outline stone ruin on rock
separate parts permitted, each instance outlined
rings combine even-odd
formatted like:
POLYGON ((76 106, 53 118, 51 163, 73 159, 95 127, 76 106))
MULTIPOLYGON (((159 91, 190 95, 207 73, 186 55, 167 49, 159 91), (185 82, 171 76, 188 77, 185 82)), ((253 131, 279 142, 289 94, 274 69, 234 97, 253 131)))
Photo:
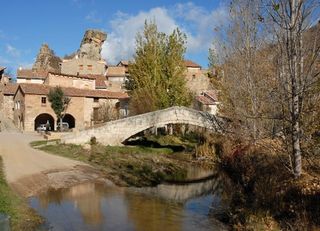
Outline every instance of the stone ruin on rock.
POLYGON ((77 54, 79 58, 86 58, 92 60, 98 61, 102 59, 101 54, 102 46, 107 37, 106 33, 103 32, 98 30, 88 29, 85 33, 80 45, 80 49, 78 50, 77 54))
POLYGON ((53 53, 55 52, 49 48, 48 44, 43 44, 41 47, 36 59, 36 60, 32 68, 32 70, 43 70, 55 72, 60 72, 60 65, 61 59, 53 53))

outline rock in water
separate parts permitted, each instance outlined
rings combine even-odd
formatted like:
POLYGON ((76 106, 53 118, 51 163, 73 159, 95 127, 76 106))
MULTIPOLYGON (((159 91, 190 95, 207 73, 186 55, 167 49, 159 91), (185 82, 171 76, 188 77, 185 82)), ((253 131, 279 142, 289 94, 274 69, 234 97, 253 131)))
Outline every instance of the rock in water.
POLYGON ((78 52, 78 56, 81 57, 89 59, 98 61, 101 60, 101 51, 103 42, 105 41, 107 37, 106 33, 103 32, 98 30, 97 30, 90 29, 86 31, 81 43, 80 48, 78 52))
POLYGON ((49 48, 48 44, 43 44, 41 47, 36 59, 36 60, 32 68, 34 70, 43 70, 56 72, 60 72, 60 67, 59 62, 60 64, 61 60, 59 57, 55 56, 54 51, 49 48))

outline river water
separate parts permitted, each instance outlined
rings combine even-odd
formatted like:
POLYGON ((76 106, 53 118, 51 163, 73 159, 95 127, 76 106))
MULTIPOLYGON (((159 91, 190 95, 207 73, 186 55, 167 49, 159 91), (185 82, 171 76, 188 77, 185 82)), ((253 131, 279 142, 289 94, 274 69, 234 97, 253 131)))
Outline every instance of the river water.
MULTIPOLYGON (((102 182, 86 183, 74 186, 66 189, 50 190, 45 193, 29 199, 30 206, 47 220, 43 230, 68 231, 82 231, 111 230, 164 231, 180 231, 184 230, 188 231, 201 230, 226 230, 224 226, 210 215, 215 211, 219 211, 224 205, 223 197, 224 192, 221 178, 216 174, 206 175, 202 171, 197 171, 201 174, 201 178, 195 178, 191 181, 182 183, 172 183, 162 184, 152 188, 122 188, 106 184, 102 182)), ((193 172, 192 177, 198 176, 193 172)))

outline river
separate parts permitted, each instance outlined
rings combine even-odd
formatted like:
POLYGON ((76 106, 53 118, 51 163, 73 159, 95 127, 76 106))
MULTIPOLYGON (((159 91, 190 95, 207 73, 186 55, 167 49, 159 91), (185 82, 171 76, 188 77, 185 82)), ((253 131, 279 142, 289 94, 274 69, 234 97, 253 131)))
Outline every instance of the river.
POLYGON ((161 184, 156 187, 144 188, 127 188, 117 187, 103 182, 87 183, 74 186, 66 189, 50 190, 37 196, 29 198, 29 204, 41 215, 47 220, 41 230, 68 231, 73 231, 119 230, 155 231, 160 230, 170 231, 217 230, 227 230, 224 226, 210 215, 215 211, 219 211, 224 205, 224 197, 223 182, 217 174, 206 175, 203 171, 195 171, 193 168, 190 174, 194 178, 190 181, 161 184), (195 172, 199 172, 198 176, 195 172))

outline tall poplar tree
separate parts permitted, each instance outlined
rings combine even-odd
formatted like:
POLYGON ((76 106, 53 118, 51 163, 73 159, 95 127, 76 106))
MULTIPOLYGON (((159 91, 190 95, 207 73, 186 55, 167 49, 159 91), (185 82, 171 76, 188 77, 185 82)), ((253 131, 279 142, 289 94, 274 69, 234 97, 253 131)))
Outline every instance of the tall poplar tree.
POLYGON ((186 87, 184 59, 186 37, 179 29, 175 29, 170 36, 158 31, 157 26, 154 22, 145 22, 144 33, 138 33, 136 40, 136 53, 134 57, 134 61, 129 65, 129 70, 130 76, 126 86, 130 91, 131 100, 130 105, 130 112, 133 114, 138 114, 166 108, 177 105, 182 106, 188 106, 191 102, 191 95, 186 87))

